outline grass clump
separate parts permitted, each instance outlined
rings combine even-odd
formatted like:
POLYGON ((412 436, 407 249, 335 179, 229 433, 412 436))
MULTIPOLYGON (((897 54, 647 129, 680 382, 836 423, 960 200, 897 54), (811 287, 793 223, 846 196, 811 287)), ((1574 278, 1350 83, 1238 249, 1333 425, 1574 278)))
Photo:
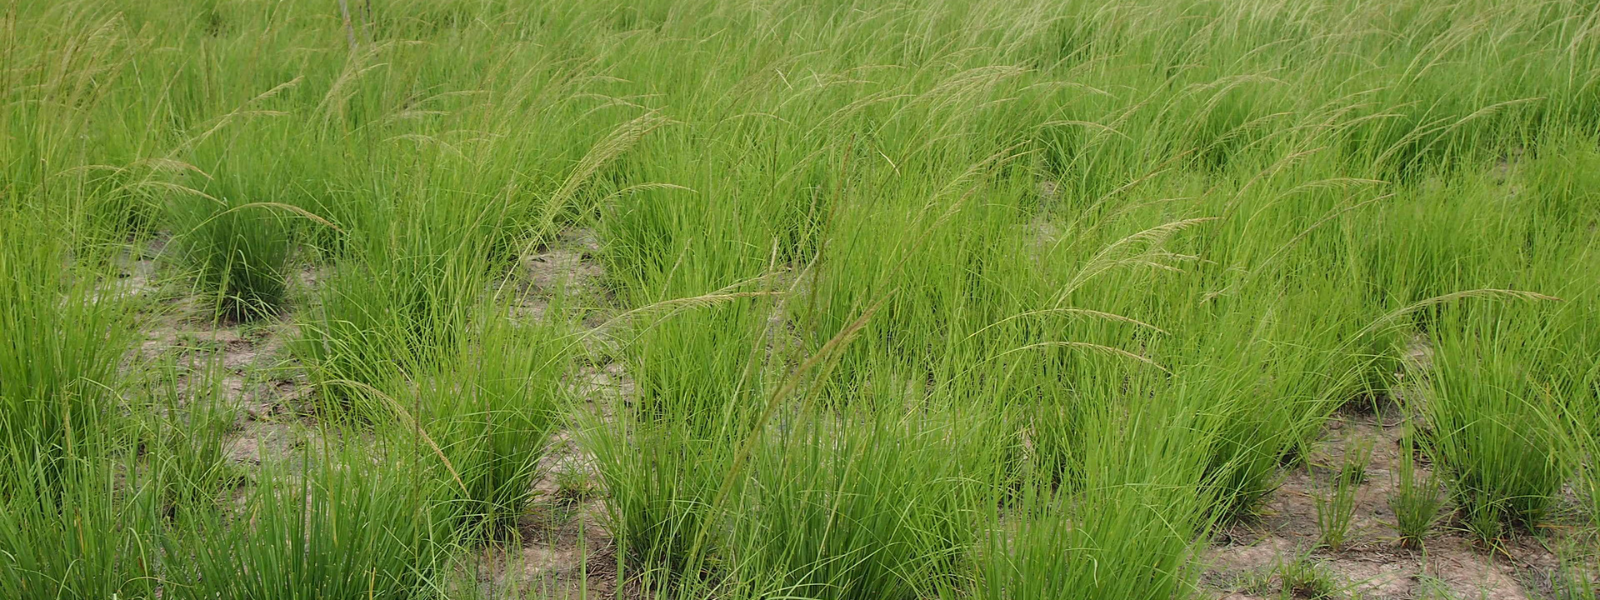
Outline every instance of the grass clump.
POLYGON ((490 276, 489 245, 495 241, 496 209, 461 207, 429 203, 412 195, 389 199, 373 199, 364 204, 372 214, 363 215, 350 235, 351 253, 336 263, 316 291, 316 304, 301 321, 302 339, 295 341, 294 352, 310 365, 314 380, 318 382, 330 415, 363 419, 388 412, 381 401, 363 391, 369 388, 387 389, 405 379, 416 379, 461 352, 470 318, 485 295, 490 276))
POLYGON ((1389 506, 1394 513, 1401 546, 1414 549, 1422 548, 1424 540, 1442 517, 1441 510, 1445 502, 1437 472, 1431 471, 1419 477, 1416 461, 1419 448, 1415 434, 1408 432, 1402 439, 1401 453, 1397 460, 1395 491, 1389 500, 1389 506))
POLYGON ((1299 554, 1292 559, 1284 562, 1277 568, 1277 574, 1281 584, 1281 591, 1286 598, 1313 600, 1331 600, 1342 588, 1324 566, 1316 563, 1309 554, 1299 554))
POLYGON ((97 260, 88 253, 97 252, 103 257, 115 256, 115 248, 88 248, 73 254, 62 235, 68 230, 48 213, 28 213, 0 208, 0 410, 0 451, 37 456, 41 462, 28 464, 49 470, 50 461, 67 459, 87 451, 87 445, 101 443, 122 414, 115 391, 119 364, 135 340, 134 315, 125 290, 93 267, 111 259, 97 260))
POLYGON ((0 592, 9 598, 28 599, 154 598, 159 587, 162 559, 158 544, 164 528, 159 492, 117 453, 108 452, 109 440, 96 451, 63 458, 50 456, 47 452, 9 449, 0 458, 5 486, 0 493, 0 592))
POLYGON ((236 488, 245 481, 244 473, 230 461, 228 454, 228 437, 235 429, 235 414, 222 392, 220 365, 210 364, 186 373, 187 393, 180 389, 180 374, 176 365, 166 364, 158 371, 162 376, 146 384, 145 392, 149 395, 148 418, 137 433, 150 482, 167 515, 178 517, 187 512, 206 512, 217 508, 225 493, 236 488))
POLYGON ((606 500, 606 521, 626 570, 618 577, 629 578, 647 589, 662 591, 667 589, 692 590, 715 586, 719 578, 718 561, 712 557, 722 541, 713 529, 720 523, 711 502, 731 464, 734 450, 727 440, 701 437, 680 424, 628 423, 621 427, 587 427, 585 446, 594 453, 606 500))
POLYGON ((560 424, 567 391, 562 380, 568 368, 570 336, 565 336, 558 323, 513 325, 490 312, 470 331, 474 344, 455 360, 419 382, 413 399, 403 401, 400 410, 416 410, 421 431, 435 444, 459 480, 450 492, 460 494, 451 505, 461 513, 461 527, 473 540, 503 537, 512 531, 534 493, 533 486, 540 474, 539 462, 545 453, 550 433, 560 424))
POLYGON ((1357 378, 1358 386, 1350 405, 1365 412, 1380 413, 1386 401, 1392 397, 1392 390, 1397 386, 1403 363, 1402 359, 1404 331, 1395 327, 1382 327, 1361 338, 1364 343, 1357 356, 1360 361, 1360 374, 1357 378))
POLYGON ((277 314, 285 302, 288 290, 289 261, 292 248, 290 236, 293 217, 271 206, 237 200, 235 195, 225 195, 221 198, 198 194, 182 194, 170 202, 170 221, 178 232, 173 243, 181 260, 193 272, 200 290, 208 297, 217 316, 229 321, 245 321, 277 314))
POLYGON ((1278 466, 1301 455, 1311 435, 1339 403, 1310 386, 1317 354, 1295 346, 1252 339, 1214 363, 1190 367, 1198 371, 1215 371, 1223 376, 1197 376, 1182 385, 1185 395, 1216 417, 1215 437, 1209 445, 1208 485, 1215 486, 1215 510, 1224 521, 1247 517, 1281 482, 1278 466))
POLYGON ((1482 540, 1493 541, 1502 535, 1504 525, 1532 529, 1546 517, 1568 473, 1567 456, 1563 448, 1558 411, 1525 362, 1539 338, 1537 334, 1524 333, 1529 324, 1480 314, 1456 315, 1437 334, 1434 358, 1433 392, 1424 410, 1435 436, 1434 446, 1465 525, 1482 540))
POLYGON ((730 512, 734 530, 726 551, 738 578, 765 588, 758 596, 785 595, 833 599, 870 598, 925 598, 962 589, 977 541, 980 506, 994 498, 994 485, 986 480, 1000 471, 996 455, 983 447, 998 440, 991 428, 938 410, 928 415, 905 416, 896 409, 886 413, 796 414, 765 434, 751 461, 752 479, 744 497, 730 512))
POLYGON ((1191 449, 1208 443, 1211 428, 1192 411, 1194 398, 1178 387, 1157 393, 1157 397, 1097 410, 1089 415, 1083 467, 1083 485, 1077 491, 1052 491, 1047 480, 1034 482, 1023 495, 1015 521, 995 519, 986 540, 976 592, 977 597, 1000 599, 1040 598, 1135 598, 1158 599, 1191 597, 1199 591, 1193 586, 1193 549, 1214 521, 1206 479, 1206 458, 1191 449))
POLYGON ((1356 493, 1366 477, 1365 470, 1371 458, 1372 445, 1369 441, 1350 448, 1338 470, 1328 478, 1326 496, 1316 496, 1316 519, 1321 538, 1319 542, 1335 552, 1342 550, 1348 535, 1355 508, 1356 493))
POLYGON ((385 449, 361 449, 351 442, 331 441, 303 472, 269 464, 258 478, 244 509, 238 515, 216 514, 167 537, 168 567, 166 593, 177 598, 255 597, 260 598, 401 598, 431 596, 431 584, 454 544, 453 522, 447 516, 445 478, 426 462, 432 457, 406 448, 398 442, 385 449))

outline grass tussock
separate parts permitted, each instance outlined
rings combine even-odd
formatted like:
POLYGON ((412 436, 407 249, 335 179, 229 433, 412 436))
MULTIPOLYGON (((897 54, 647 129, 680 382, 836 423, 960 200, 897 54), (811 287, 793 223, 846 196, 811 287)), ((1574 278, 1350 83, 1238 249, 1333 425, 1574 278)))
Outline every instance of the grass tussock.
POLYGON ((1540 341, 1539 333, 1516 335, 1514 327, 1527 327, 1495 316, 1452 318, 1453 331, 1440 331, 1434 383, 1435 396, 1428 406, 1429 425, 1434 429, 1435 443, 1466 526, 1487 541, 1499 536, 1504 525, 1526 528, 1538 526, 1548 515, 1571 468, 1563 441, 1560 411, 1526 361, 1538 346, 1523 345, 1540 341))

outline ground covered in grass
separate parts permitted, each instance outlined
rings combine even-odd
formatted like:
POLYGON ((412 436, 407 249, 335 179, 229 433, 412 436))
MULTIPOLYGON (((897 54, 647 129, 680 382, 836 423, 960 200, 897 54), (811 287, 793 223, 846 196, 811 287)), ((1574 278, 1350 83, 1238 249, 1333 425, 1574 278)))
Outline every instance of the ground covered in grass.
POLYGON ((1566 0, 924 2, 344 0, 10 2, 0 28, 0 598, 783 598, 846 599, 1502 598, 1597 599, 1600 586, 1600 7, 1566 0))

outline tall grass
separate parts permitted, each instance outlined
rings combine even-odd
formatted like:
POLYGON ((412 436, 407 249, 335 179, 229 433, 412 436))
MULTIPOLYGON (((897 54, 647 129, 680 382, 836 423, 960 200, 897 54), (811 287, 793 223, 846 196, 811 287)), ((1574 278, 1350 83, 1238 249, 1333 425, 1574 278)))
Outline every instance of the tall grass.
POLYGON ((1178 385, 1151 390, 1155 396, 1133 395, 1126 403, 1091 411, 1085 434, 1081 489, 1052 492, 1049 487, 1031 486, 1019 511, 1009 514, 994 511, 975 595, 986 598, 1179 598, 1195 596, 1193 550, 1215 518, 1207 488, 1206 455, 1190 450, 1207 445, 1210 427, 1194 403, 1207 401, 1178 385))
POLYGON ((478 539, 502 537, 514 530, 534 492, 534 484, 541 473, 538 466, 552 431, 563 423, 568 394, 564 378, 570 367, 572 337, 559 320, 524 326, 511 325, 491 311, 470 332, 473 344, 458 357, 422 379, 411 394, 397 396, 398 411, 416 411, 416 427, 439 447, 439 455, 458 478, 449 492, 457 495, 452 505, 462 516, 461 527, 478 539))
POLYGON ((623 422, 603 429, 591 423, 585 433, 585 445, 594 453, 606 500, 607 530, 614 536, 624 569, 618 576, 653 591, 664 593, 668 589, 702 590, 717 587, 718 576, 708 555, 718 550, 720 539, 713 534, 719 518, 711 502, 731 463, 733 450, 728 440, 699 437, 683 425, 623 422))
POLYGON ((150 478, 142 477, 136 467, 106 445, 63 459, 44 452, 10 448, 3 455, 6 489, 0 496, 0 589, 7 597, 23 599, 68 598, 153 598, 160 587, 163 557, 159 546, 165 529, 159 495, 150 478))
POLYGON ((178 367, 172 364, 161 365, 154 372, 158 375, 143 386, 145 420, 136 434, 147 475, 167 515, 182 518, 194 511, 204 513, 214 509, 245 481, 244 473, 227 456, 228 437, 235 429, 236 414, 223 391, 219 365, 213 363, 180 375, 178 367))
POLYGON ((751 461, 752 476, 743 499, 732 507, 733 530, 726 553, 739 580, 754 583, 761 597, 780 594, 817 598, 922 598, 964 590, 975 558, 983 505, 996 499, 994 476, 1005 473, 998 451, 1007 441, 981 411, 966 417, 935 409, 928 415, 903 416, 898 408, 922 399, 892 396, 884 414, 794 415, 766 434, 751 461))
POLYGON ((1425 407, 1443 468, 1449 473, 1452 493, 1462 510, 1464 523, 1483 540, 1499 538, 1504 525, 1530 528, 1543 523, 1570 470, 1570 455, 1562 446, 1561 413, 1527 362, 1543 340, 1535 327, 1498 314, 1451 317, 1448 330, 1439 328, 1435 358, 1434 396, 1425 407))
POLYGON ((0 210, 0 292, 0 405, 5 409, 0 421, 0 443, 5 453, 38 456, 37 468, 49 469, 50 461, 74 459, 105 439, 105 433, 123 413, 116 390, 119 364, 135 339, 133 315, 126 288, 94 267, 101 262, 91 257, 113 255, 116 248, 90 247, 75 253, 67 239, 61 218, 46 211, 0 210))
POLYGON ((106 239, 74 238, 70 234, 80 221, 68 211, 9 203, 0 208, 0 398, 0 567, 0 593, 17 598, 149 597, 156 587, 159 555, 153 543, 161 527, 157 489, 129 457, 127 439, 132 423, 122 398, 118 370, 136 338, 133 293, 107 267, 120 259, 121 246, 107 245, 106 239))
MULTIPOLYGON (((1464 520, 1486 539, 1541 522, 1571 475, 1595 493, 1597 212, 1600 15, 1579 2, 1188 0, 730 2, 726 0, 507 3, 460 0, 387 2, 77 0, 0 8, 0 455, 16 473, 0 476, 7 593, 35 597, 41 576, 82 597, 408 597, 434 594, 459 554, 512 536, 552 431, 575 424, 583 451, 594 454, 625 585, 660 596, 1175 598, 1196 595, 1199 546, 1213 527, 1247 517, 1267 500, 1337 409, 1400 399, 1464 520), (152 392, 135 380, 138 315, 183 290, 134 283, 151 271, 185 277, 222 323, 292 314, 287 373, 305 369, 320 435, 303 454, 240 479, 222 465, 231 411, 214 382, 152 392), (572 228, 598 243, 580 268, 605 270, 590 294, 544 310, 546 322, 515 321, 505 281, 572 228), (628 394, 583 403, 589 371, 609 361, 628 394), (1485 309, 1477 296, 1531 296, 1524 289, 1566 300, 1485 309), (153 266, 125 252, 149 238, 172 240, 153 266), (1427 394, 1389 393, 1421 378, 1427 394), (80 522, 107 535, 72 538, 80 522)), ((1419 538, 1432 523, 1432 486, 1414 480, 1403 527, 1419 538)))
POLYGON ((212 300, 211 304, 218 317, 239 321, 275 314, 280 310, 287 297, 289 272, 291 217, 267 205, 240 200, 237 191, 212 190, 221 198, 203 192, 183 193, 169 201, 170 223, 179 233, 174 246, 195 274, 197 284, 212 300))
POLYGON ((302 339, 296 341, 295 352, 309 364, 316 380, 321 383, 331 413, 367 418, 384 407, 371 405, 375 400, 340 382, 351 382, 382 390, 406 378, 416 378, 461 350, 465 328, 477 302, 485 296, 490 279, 488 245, 495 238, 489 237, 500 223, 493 207, 474 209, 429 201, 412 193, 388 200, 373 200, 361 205, 371 212, 351 235, 351 255, 338 262, 316 291, 317 303, 302 320, 302 339))
POLYGON ((391 454, 357 447, 351 442, 332 441, 304 472, 293 472, 280 465, 269 465, 258 478, 249 500, 238 513, 219 513, 166 537, 167 567, 165 593, 184 598, 247 597, 302 598, 399 598, 431 595, 431 583, 447 558, 455 536, 443 494, 445 481, 413 451, 391 454))

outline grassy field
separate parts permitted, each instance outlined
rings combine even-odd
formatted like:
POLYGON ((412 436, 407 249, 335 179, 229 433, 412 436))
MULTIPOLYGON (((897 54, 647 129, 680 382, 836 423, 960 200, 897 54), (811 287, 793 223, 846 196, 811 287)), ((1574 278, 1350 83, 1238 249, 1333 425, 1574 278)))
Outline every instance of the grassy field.
POLYGON ((635 1, 353 0, 8 0, 0 14, 0 597, 21 599, 742 598, 792 599, 1598 598, 1600 582, 1600 6, 1576 0, 635 1))

